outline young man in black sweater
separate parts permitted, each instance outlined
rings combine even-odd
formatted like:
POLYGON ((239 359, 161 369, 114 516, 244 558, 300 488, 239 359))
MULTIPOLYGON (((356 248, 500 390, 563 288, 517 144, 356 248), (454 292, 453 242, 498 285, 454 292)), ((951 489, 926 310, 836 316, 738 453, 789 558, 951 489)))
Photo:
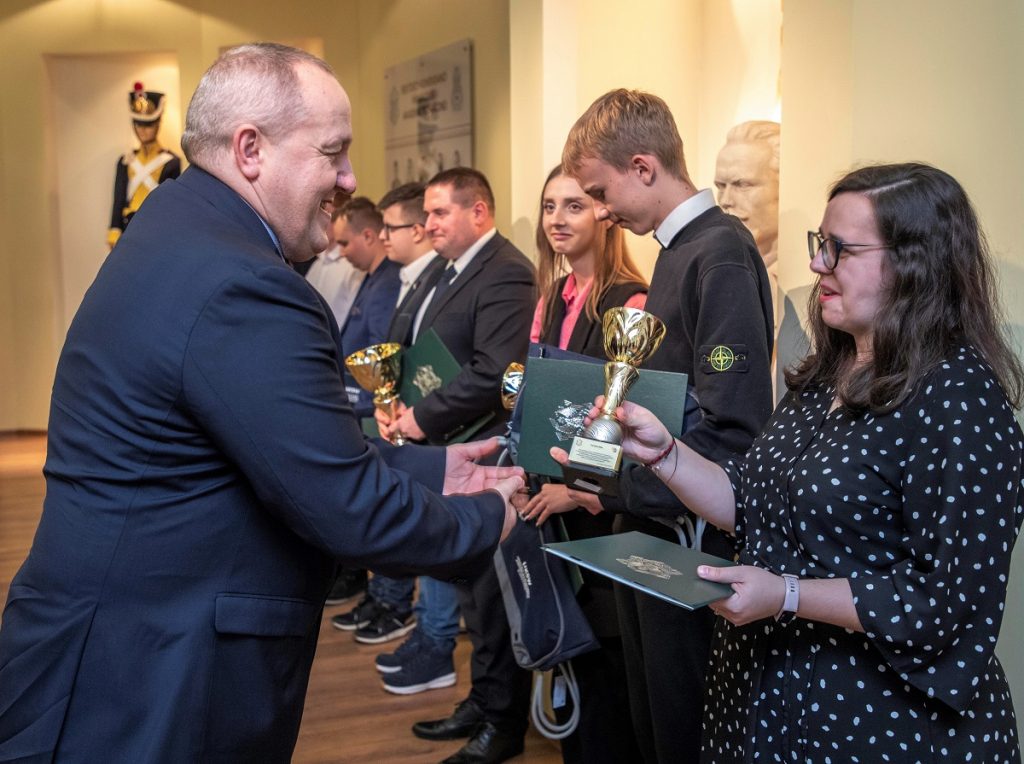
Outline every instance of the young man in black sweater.
MULTIPOLYGON (((602 216, 641 236, 653 232, 660 246, 645 309, 664 321, 668 333, 658 351, 644 364, 644 368, 686 373, 703 416, 682 435, 682 440, 709 459, 720 460, 744 453, 765 424, 773 406, 770 372, 773 322, 768 275, 751 235, 740 221, 717 207, 710 189, 698 191, 688 176, 677 126, 664 100, 650 94, 620 89, 607 93, 592 104, 571 130, 563 154, 563 166, 598 204, 602 216)), ((711 610, 687 611, 626 587, 617 586, 616 598, 626 654, 630 707, 636 735, 647 762, 698 761, 705 678, 714 619, 711 610)), ((732 557, 731 545, 719 530, 709 527, 695 540, 693 516, 655 475, 636 464, 622 472, 618 499, 601 498, 604 509, 622 512, 616 520, 617 532, 636 530, 675 541, 677 522, 690 529, 689 542, 714 555, 732 557)))

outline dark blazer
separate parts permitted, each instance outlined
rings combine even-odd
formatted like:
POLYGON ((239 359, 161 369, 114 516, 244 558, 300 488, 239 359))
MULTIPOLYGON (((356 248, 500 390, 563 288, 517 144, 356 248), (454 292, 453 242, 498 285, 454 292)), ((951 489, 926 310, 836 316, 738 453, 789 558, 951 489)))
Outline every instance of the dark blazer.
POLYGON ((287 762, 294 747, 325 599, 338 560, 387 571, 474 575, 494 551, 505 512, 498 495, 439 498, 444 453, 439 449, 391 446, 365 440, 343 394, 337 328, 327 303, 279 256, 263 223, 237 193, 195 166, 155 190, 100 270, 71 326, 57 367, 50 414, 44 510, 30 554, 12 583, 0 633, 0 761, 137 762, 287 762))
MULTIPOLYGON (((398 293, 401 285, 399 274, 400 266, 386 257, 372 274, 368 274, 362 283, 341 330, 342 346, 350 353, 386 341, 388 327, 395 310, 398 293)), ((357 400, 354 406, 356 416, 372 418, 374 409, 371 392, 362 389, 344 366, 343 371, 346 387, 351 391, 357 391, 357 400)))
POLYGON ((408 290, 392 316, 387 333, 387 342, 397 342, 405 346, 410 346, 412 339, 412 333, 415 317, 424 300, 437 283, 447 265, 447 261, 439 256, 435 256, 408 290))
POLYGON ((500 381, 509 363, 525 360, 536 297, 535 272, 532 263, 508 240, 496 232, 437 300, 432 299, 418 330, 422 334, 432 327, 463 369, 456 378, 414 405, 416 421, 431 443, 443 443, 487 413, 494 413, 494 419, 479 435, 483 437, 504 432, 508 416, 500 401, 500 381))
MULTIPOLYGON (((621 282, 608 287, 600 297, 597 307, 598 320, 591 320, 584 309, 579 316, 567 343, 566 350, 587 355, 604 360, 608 360, 604 347, 603 329, 601 319, 606 311, 612 308, 621 307, 634 295, 647 292, 647 285, 639 282, 621 282)), ((566 304, 560 295, 569 276, 563 276, 557 283, 556 291, 559 298, 554 303, 551 325, 541 338, 542 342, 555 347, 559 345, 562 324, 566 313, 566 304)))

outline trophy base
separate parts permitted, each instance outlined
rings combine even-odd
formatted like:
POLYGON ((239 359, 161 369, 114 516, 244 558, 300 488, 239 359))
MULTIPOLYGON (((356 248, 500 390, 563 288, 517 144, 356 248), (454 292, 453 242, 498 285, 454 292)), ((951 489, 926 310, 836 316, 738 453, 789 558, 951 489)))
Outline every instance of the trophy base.
POLYGON ((569 454, 569 462, 562 467, 563 478, 566 485, 572 488, 600 495, 618 496, 617 488, 622 457, 621 446, 584 437, 576 436, 569 454))

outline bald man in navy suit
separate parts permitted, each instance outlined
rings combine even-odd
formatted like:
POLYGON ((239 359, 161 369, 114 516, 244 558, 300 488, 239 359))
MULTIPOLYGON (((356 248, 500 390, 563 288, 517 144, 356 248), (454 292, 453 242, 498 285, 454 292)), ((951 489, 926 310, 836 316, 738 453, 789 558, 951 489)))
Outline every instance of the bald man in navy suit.
POLYGON ((0 762, 288 762, 295 744, 325 597, 339 559, 400 574, 426 572, 445 578, 468 576, 489 565, 494 548, 516 519, 507 497, 523 484, 518 476, 471 463, 491 449, 485 444, 440 449, 391 446, 364 438, 343 391, 338 327, 328 305, 285 260, 306 260, 325 248, 335 192, 355 189, 350 160, 351 122, 348 98, 324 61, 287 46, 260 43, 227 51, 204 76, 190 104, 182 144, 192 165, 182 176, 155 189, 100 270, 68 332, 56 373, 49 423, 45 506, 30 554, 11 585, 0 631, 0 762), (441 497, 489 488, 482 494, 441 497))

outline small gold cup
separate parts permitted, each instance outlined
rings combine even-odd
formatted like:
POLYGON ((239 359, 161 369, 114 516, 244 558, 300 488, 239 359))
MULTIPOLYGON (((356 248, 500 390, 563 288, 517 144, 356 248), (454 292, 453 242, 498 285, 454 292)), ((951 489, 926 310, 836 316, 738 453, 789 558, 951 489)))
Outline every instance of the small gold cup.
POLYGON ((503 407, 509 411, 513 410, 522 386, 525 369, 524 365, 518 362, 511 362, 503 374, 501 386, 501 399, 503 407))
MULTIPOLYGON (((350 354, 345 360, 345 365, 362 389, 372 393, 374 406, 392 418, 396 418, 399 399, 398 389, 401 376, 401 364, 402 346, 398 343, 379 343, 350 354)), ((404 445, 407 440, 400 434, 396 434, 389 440, 396 446, 404 445)))

